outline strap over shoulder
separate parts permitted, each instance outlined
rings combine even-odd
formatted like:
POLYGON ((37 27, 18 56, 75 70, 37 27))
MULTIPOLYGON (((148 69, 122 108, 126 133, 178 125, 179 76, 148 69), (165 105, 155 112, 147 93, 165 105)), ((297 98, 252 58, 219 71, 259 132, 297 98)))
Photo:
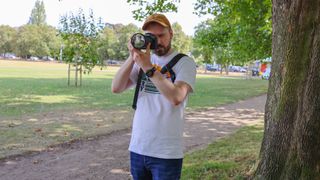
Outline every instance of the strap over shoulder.
POLYGON ((164 66, 163 67, 160 72, 163 74, 164 74, 170 70, 182 57, 186 56, 188 56, 182 53, 178 53, 171 61, 170 59, 170 62, 164 66))

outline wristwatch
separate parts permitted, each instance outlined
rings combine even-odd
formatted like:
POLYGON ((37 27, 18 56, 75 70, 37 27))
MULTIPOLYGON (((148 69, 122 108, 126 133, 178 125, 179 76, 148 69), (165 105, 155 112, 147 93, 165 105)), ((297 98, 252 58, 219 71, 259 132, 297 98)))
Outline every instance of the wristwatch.
POLYGON ((156 70, 155 66, 154 68, 153 66, 152 68, 146 71, 145 73, 147 77, 151 78, 154 74, 154 73, 156 70))

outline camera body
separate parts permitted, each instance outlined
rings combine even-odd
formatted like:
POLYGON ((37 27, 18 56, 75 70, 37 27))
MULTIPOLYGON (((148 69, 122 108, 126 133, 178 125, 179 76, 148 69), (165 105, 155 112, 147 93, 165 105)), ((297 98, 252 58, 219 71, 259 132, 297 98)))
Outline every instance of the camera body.
POLYGON ((150 33, 143 34, 139 33, 135 33, 131 38, 131 43, 134 48, 139 49, 146 49, 148 44, 150 43, 150 49, 156 49, 158 45, 157 42, 157 37, 154 35, 150 33))

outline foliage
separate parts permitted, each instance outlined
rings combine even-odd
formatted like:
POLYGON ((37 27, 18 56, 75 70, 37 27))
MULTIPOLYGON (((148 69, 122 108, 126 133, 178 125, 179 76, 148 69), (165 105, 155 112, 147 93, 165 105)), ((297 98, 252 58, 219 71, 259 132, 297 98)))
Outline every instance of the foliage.
POLYGON ((177 4, 181 1, 179 0, 172 0, 168 2, 168 0, 160 0, 154 1, 148 0, 150 1, 144 0, 127 0, 127 4, 128 3, 132 5, 136 5, 137 7, 137 9, 133 11, 132 12, 134 16, 134 19, 141 21, 146 17, 156 12, 160 12, 164 13, 169 12, 177 12, 177 4))
POLYGON ((45 25, 46 23, 46 18, 45 7, 43 1, 36 0, 35 5, 33 9, 32 8, 31 16, 30 16, 28 24, 41 25, 45 25))
MULTIPOLYGON (((198 0, 195 6, 195 9, 198 15, 207 14, 212 14, 216 17, 212 20, 216 22, 216 28, 218 31, 227 32, 228 36, 222 42, 223 45, 226 39, 227 40, 233 59, 238 61, 238 63, 245 62, 256 59, 262 59, 271 56, 271 1, 267 0, 231 0, 229 1, 217 0, 213 2, 206 0, 198 0)), ((219 45, 221 42, 218 41, 219 45)))
MULTIPOLYGON (((226 65, 230 63, 241 64, 253 60, 266 58, 271 56, 271 1, 267 0, 231 0, 227 1, 223 0, 197 0, 195 7, 195 13, 199 15, 211 14, 215 17, 210 21, 204 22, 198 26, 196 34, 196 48, 204 53, 201 57, 203 62, 212 62, 212 56, 215 56, 216 61, 226 65)), ((133 12, 136 19, 139 19, 155 12, 177 12, 177 8, 179 1, 169 0, 155 1, 151 3, 145 0, 128 0, 129 3, 139 5, 139 9, 133 12)))
POLYGON ((5 25, 0 25, 0 54, 8 53, 9 52, 13 52, 14 46, 14 39, 16 36, 17 31, 13 28, 9 26, 5 25))
POLYGON ((230 44, 229 40, 230 34, 231 33, 229 25, 223 21, 211 20, 206 20, 208 21, 202 23, 196 27, 197 29, 195 33, 194 42, 197 46, 198 48, 202 49, 203 55, 203 62, 208 63, 212 63, 213 58, 212 58, 214 55, 216 63, 228 65, 233 57, 232 56, 230 50, 230 44))
POLYGON ((46 55, 49 55, 53 57, 55 57, 55 59, 58 59, 59 55, 60 47, 61 47, 62 39, 61 37, 57 35, 59 33, 57 29, 51 26, 42 26, 41 30, 42 32, 42 41, 46 42, 46 46, 47 45, 49 49, 49 53, 46 55))
POLYGON ((32 56, 45 57, 43 56, 54 55, 58 53, 58 52, 60 41, 59 37, 56 36, 57 32, 58 31, 54 28, 50 26, 44 25, 25 25, 20 27, 19 27, 16 38, 15 46, 15 50, 14 50, 18 56, 24 57, 26 58, 32 56))
POLYGON ((111 27, 105 27, 99 35, 99 47, 98 51, 100 59, 104 60, 109 59, 114 59, 114 58, 116 55, 114 44, 117 42, 116 34, 115 33, 111 27))
POLYGON ((51 56, 57 57, 59 52, 59 48, 61 43, 61 39, 57 35, 57 31, 54 27, 46 25, 46 17, 44 3, 41 1, 37 0, 33 9, 30 16, 28 24, 20 27, 19 26, 17 34, 15 37, 15 42, 11 45, 15 47, 14 52, 19 56, 27 58, 31 56, 36 56, 40 57, 51 56))
POLYGON ((189 53, 191 51, 192 41, 191 37, 187 36, 182 30, 182 28, 180 24, 176 22, 172 24, 173 34, 174 32, 174 34, 172 42, 172 47, 177 51, 184 53, 189 53))
POLYGON ((101 64, 103 63, 100 59, 98 52, 98 41, 99 33, 102 28, 101 18, 97 23, 94 17, 92 10, 88 16, 85 15, 82 9, 79 9, 78 14, 70 13, 69 15, 67 14, 61 17, 60 22, 61 26, 59 30, 60 31, 60 35, 64 41, 63 54, 63 60, 69 63, 73 63, 84 66, 85 70, 84 72, 90 72, 95 65, 99 63, 101 64))

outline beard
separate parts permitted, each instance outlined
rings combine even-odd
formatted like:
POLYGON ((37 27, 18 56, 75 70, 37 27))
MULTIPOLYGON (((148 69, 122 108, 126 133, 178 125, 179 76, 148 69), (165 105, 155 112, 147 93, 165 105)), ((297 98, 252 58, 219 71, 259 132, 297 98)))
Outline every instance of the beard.
POLYGON ((167 54, 171 48, 171 40, 168 45, 169 46, 165 46, 167 47, 158 44, 157 50, 156 48, 154 51, 154 55, 155 54, 159 56, 163 56, 167 54))

